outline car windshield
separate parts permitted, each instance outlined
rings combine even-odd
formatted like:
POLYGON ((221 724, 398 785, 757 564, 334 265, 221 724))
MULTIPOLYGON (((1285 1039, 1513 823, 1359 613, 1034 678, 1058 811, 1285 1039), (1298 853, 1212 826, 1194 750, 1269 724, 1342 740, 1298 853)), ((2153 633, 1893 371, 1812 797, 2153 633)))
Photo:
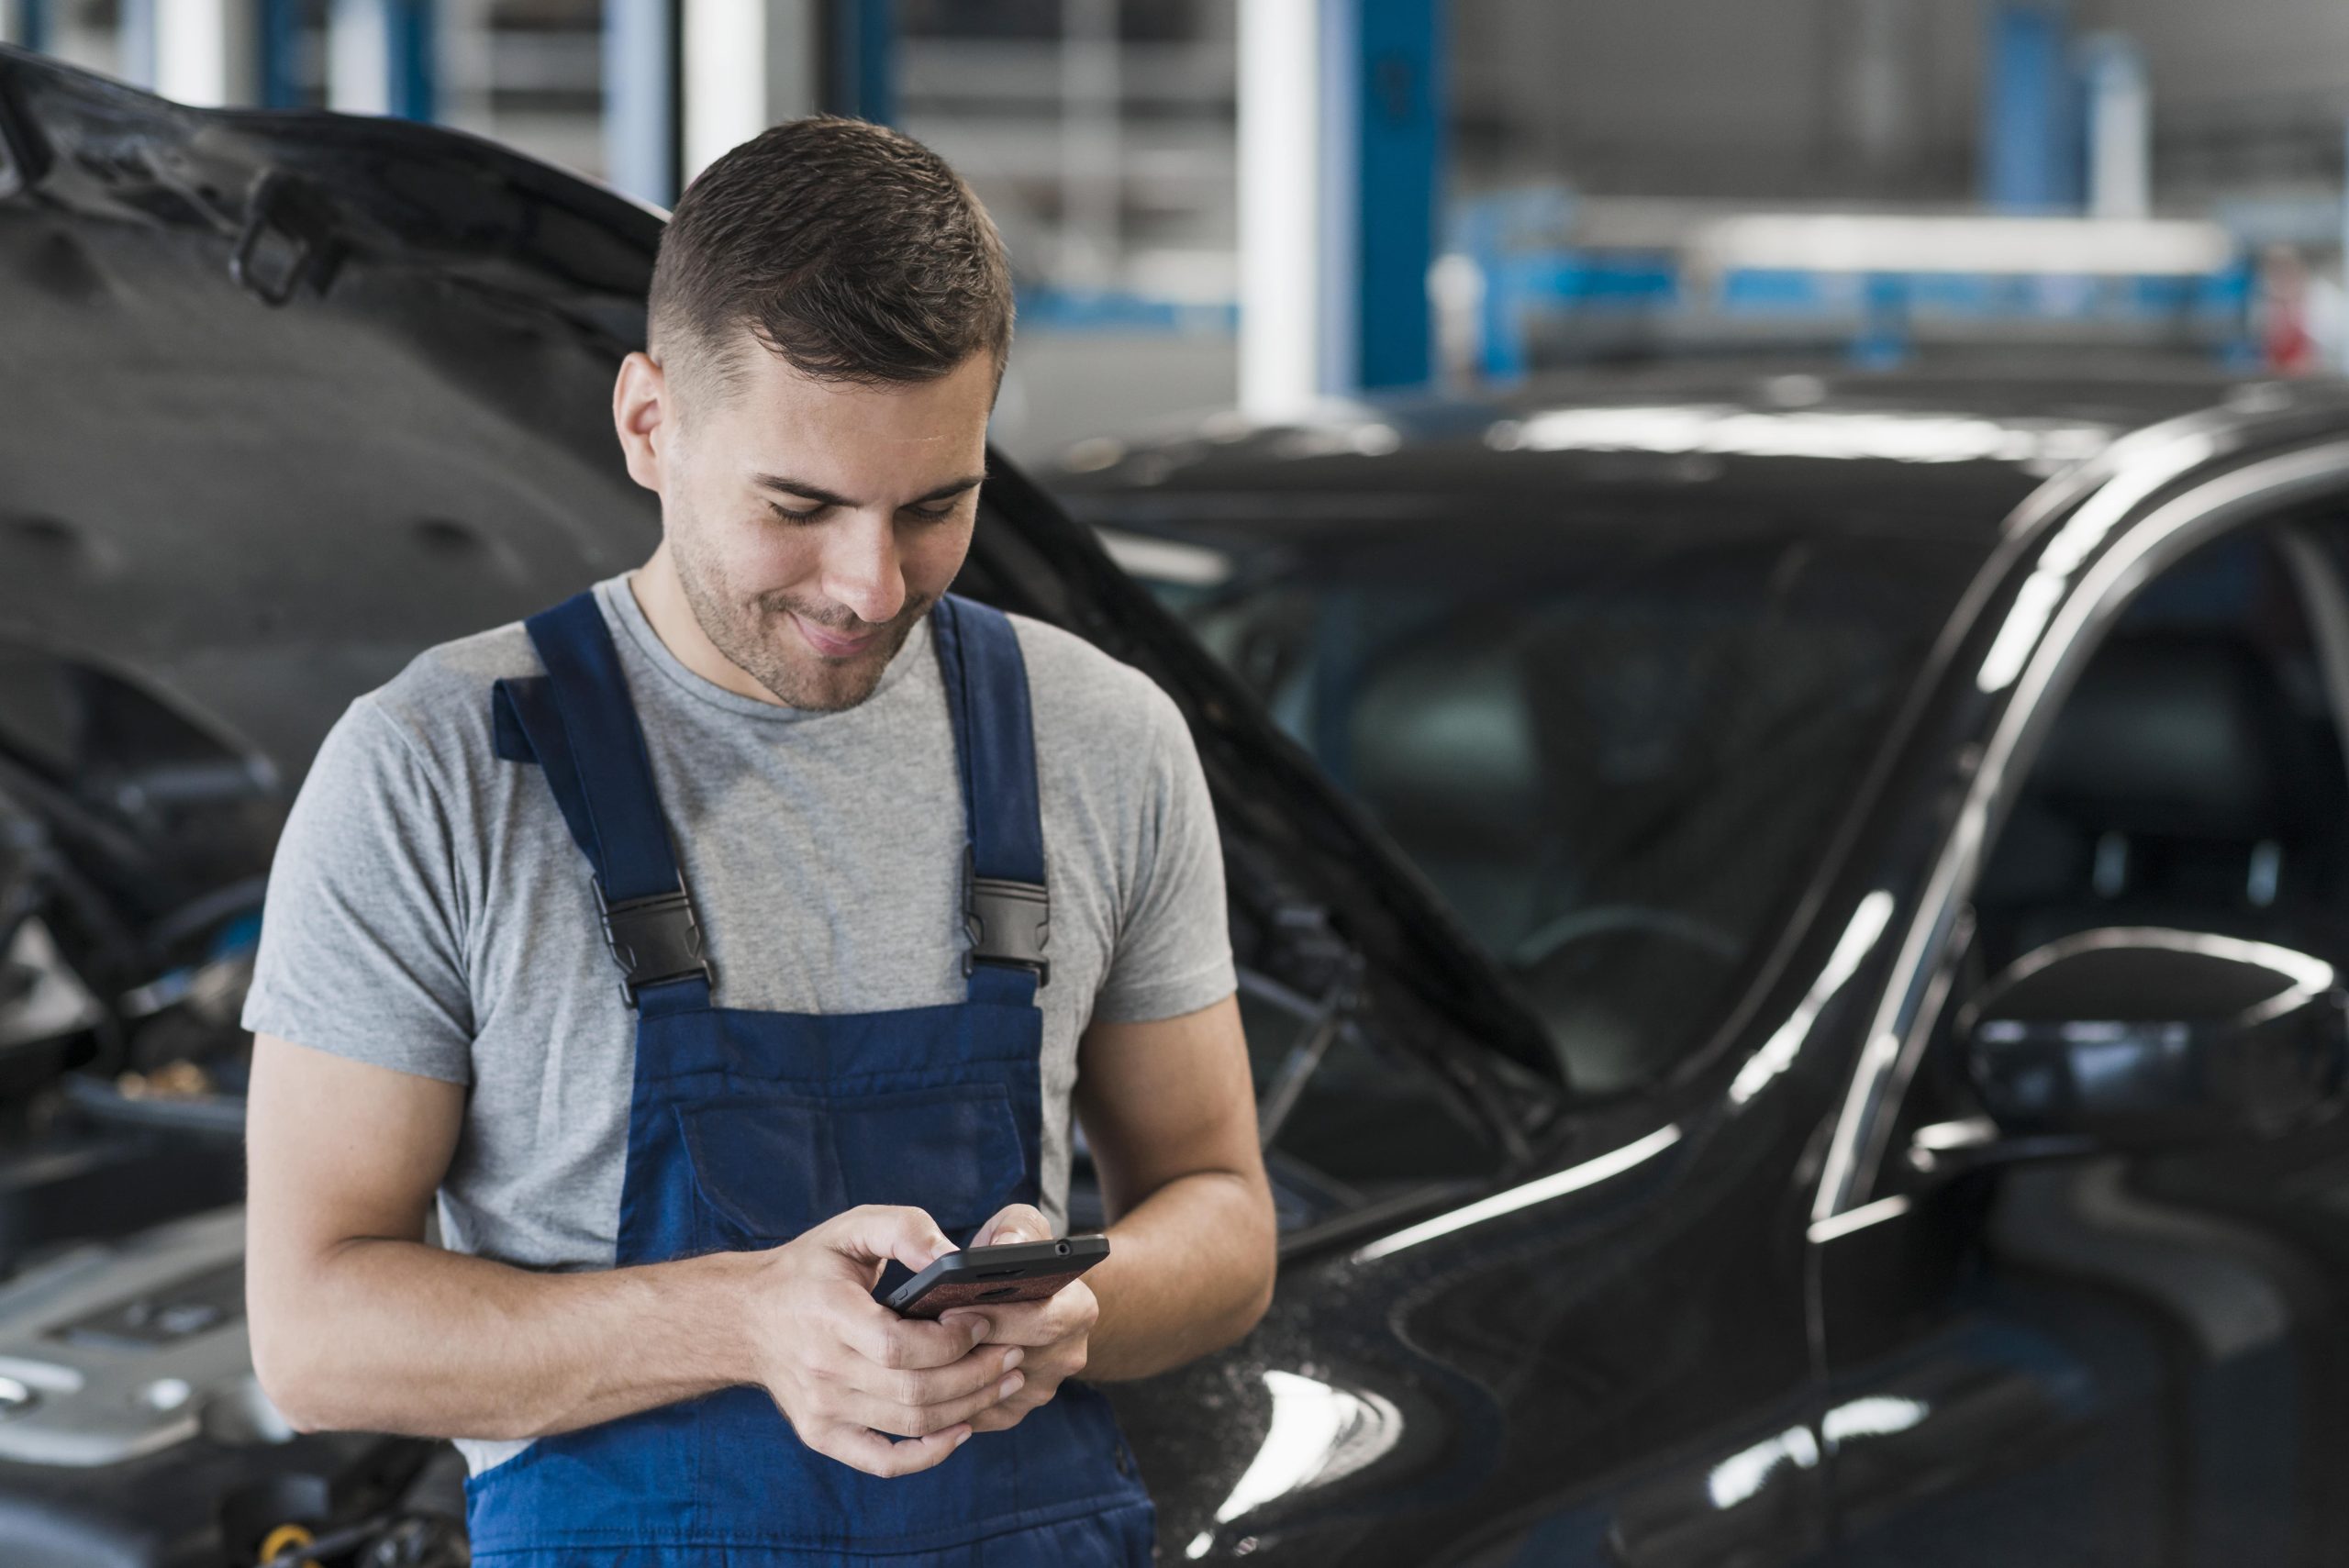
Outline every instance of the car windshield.
POLYGON ((1136 568, 1398 845, 1496 958, 1546 1023, 1570 1086, 1601 1094, 1663 1074, 1716 1028, 1820 863, 1900 703, 1981 554, 1978 543, 1855 528, 1720 529, 1516 528, 1486 517, 1472 524, 1326 531, 1235 555, 1230 576, 1136 568))

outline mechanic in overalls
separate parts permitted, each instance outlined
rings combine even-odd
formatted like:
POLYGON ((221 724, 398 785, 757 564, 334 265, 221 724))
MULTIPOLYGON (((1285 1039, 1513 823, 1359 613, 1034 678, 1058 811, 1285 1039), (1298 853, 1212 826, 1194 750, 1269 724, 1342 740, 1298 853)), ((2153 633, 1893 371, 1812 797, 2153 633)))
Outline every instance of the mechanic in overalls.
MULTIPOLYGON (((262 1387, 295 1426, 449 1436, 463 1450, 475 1557, 529 1564, 1147 1563, 1152 1504, 1103 1396, 1074 1379, 1146 1376, 1237 1339, 1268 1303, 1275 1237, 1238 1016, 1214 815, 1186 723, 1155 684, 1068 633, 948 594, 970 545, 1013 300, 997 234, 964 183, 918 143, 858 121, 784 124, 719 159, 685 193, 663 238, 651 295, 651 348, 621 366, 613 411, 629 473, 661 496, 663 539, 647 562, 533 617, 429 650, 335 725, 299 794, 277 854, 245 1023, 257 1033, 250 1105, 249 1311, 262 1387), (870 1294, 888 1262, 914 1271, 952 1247, 1064 1234, 1072 1109, 1081 1119, 1111 1218, 1109 1259, 1049 1300, 902 1319, 870 1294)), ((516 556, 563 555, 568 539, 514 538, 516 556)))

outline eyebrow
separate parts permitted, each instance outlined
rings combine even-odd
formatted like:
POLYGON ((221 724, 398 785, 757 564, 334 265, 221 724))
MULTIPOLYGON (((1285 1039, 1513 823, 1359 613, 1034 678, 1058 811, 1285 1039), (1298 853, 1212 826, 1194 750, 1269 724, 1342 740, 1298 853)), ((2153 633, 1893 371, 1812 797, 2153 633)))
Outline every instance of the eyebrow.
MULTIPOLYGON (((781 475, 759 474, 754 476, 754 483, 763 487, 842 508, 854 509, 859 504, 813 484, 781 475)), ((981 473, 952 480, 905 504, 912 506, 941 500, 962 494, 979 485, 985 476, 981 473)))

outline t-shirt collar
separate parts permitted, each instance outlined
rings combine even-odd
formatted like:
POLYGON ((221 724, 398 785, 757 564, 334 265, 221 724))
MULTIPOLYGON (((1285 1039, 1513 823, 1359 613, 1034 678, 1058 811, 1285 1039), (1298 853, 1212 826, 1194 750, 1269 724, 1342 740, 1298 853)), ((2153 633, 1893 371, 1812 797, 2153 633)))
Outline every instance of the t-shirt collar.
MULTIPOLYGON (((625 572, 595 585, 607 619, 615 622, 639 651, 661 673, 687 695, 729 712, 775 722, 812 722, 859 711, 795 707, 748 696, 716 684, 684 664, 652 628, 629 584, 631 572, 625 572)), ((859 708, 868 706, 899 685, 917 662, 930 658, 930 617, 926 611, 894 655, 873 693, 859 708)))

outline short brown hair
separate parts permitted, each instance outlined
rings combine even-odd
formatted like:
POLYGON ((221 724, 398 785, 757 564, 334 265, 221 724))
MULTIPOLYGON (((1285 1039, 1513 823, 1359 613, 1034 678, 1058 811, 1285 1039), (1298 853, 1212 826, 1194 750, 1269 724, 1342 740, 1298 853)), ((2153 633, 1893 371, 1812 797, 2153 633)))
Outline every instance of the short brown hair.
POLYGON ((998 382, 1008 351, 1016 306, 999 233, 974 194, 943 160, 911 138, 862 120, 826 116, 785 121, 731 150, 703 171, 684 193, 662 236, 649 295, 649 332, 655 352, 670 365, 680 351, 722 384, 738 366, 731 337, 742 328, 811 378, 869 384, 904 384, 942 377, 976 352, 992 353, 998 382))

